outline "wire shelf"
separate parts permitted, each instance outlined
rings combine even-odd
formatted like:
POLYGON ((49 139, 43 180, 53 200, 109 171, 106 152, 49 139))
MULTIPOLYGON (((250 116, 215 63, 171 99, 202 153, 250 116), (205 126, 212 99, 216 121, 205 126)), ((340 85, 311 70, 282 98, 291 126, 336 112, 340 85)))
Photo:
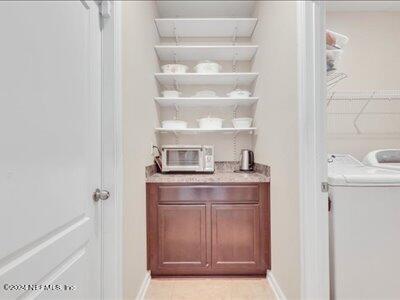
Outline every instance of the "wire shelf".
POLYGON ((327 96, 328 100, 335 100, 335 101, 339 100, 343 101, 360 100, 384 100, 388 101, 393 100, 400 100, 400 90, 375 90, 373 91, 353 91, 339 92, 337 91, 329 92, 327 96))
POLYGON ((368 116, 370 118, 378 115, 382 117, 392 118, 400 115, 399 104, 398 100, 400 100, 400 90, 377 90, 373 91, 362 91, 330 92, 327 95, 327 107, 329 115, 338 116, 342 115, 343 117, 352 118, 352 125, 356 131, 357 134, 363 134, 359 122, 362 115, 368 116), (341 111, 337 112, 329 107, 335 102, 337 102, 339 108, 345 108, 345 111, 341 111))
POLYGON ((332 88, 337 85, 340 81, 348 77, 345 73, 337 72, 331 72, 327 74, 327 86, 328 90, 332 88))

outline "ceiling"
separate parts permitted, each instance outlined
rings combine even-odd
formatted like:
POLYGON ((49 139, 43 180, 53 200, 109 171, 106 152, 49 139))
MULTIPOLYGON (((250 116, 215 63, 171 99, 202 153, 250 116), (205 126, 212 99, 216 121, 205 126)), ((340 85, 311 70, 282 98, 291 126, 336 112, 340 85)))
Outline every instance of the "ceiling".
POLYGON ((211 18, 234 17, 252 17, 255 7, 256 1, 166 1, 160 0, 156 1, 160 18, 211 18))

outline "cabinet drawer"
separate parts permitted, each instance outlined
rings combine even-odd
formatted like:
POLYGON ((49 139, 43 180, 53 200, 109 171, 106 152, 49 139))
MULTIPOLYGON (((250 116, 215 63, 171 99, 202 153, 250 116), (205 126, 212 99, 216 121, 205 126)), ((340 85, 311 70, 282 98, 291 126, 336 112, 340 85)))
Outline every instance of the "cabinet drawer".
POLYGON ((206 202, 210 201, 217 202, 215 201, 235 203, 258 203, 259 199, 259 186, 256 184, 250 184, 246 185, 223 185, 219 186, 201 185, 159 185, 159 196, 158 198, 160 203, 171 202, 206 202))

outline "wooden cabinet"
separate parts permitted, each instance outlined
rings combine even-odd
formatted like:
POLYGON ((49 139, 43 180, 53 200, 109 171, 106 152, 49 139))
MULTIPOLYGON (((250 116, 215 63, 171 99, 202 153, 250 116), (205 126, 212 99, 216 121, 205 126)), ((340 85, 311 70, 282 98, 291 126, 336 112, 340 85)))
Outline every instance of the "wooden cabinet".
POLYGON ((270 250, 269 183, 239 184, 169 184, 147 183, 147 210, 148 266, 153 276, 206 275, 264 275, 270 267, 270 250))
POLYGON ((253 269, 259 267, 261 260, 261 246, 260 209, 258 204, 235 204, 233 205, 212 205, 212 265, 216 268, 239 268, 253 269))
POLYGON ((206 214, 206 205, 159 205, 158 208, 158 239, 159 245, 158 249, 159 255, 159 265, 163 268, 198 267, 207 267, 206 214))

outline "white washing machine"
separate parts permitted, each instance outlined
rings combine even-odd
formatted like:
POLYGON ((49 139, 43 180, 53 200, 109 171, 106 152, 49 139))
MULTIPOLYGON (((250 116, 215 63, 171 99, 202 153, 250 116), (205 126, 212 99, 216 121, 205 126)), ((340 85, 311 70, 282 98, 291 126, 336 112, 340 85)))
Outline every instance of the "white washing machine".
POLYGON ((331 299, 400 299, 400 172, 378 168, 366 166, 350 155, 333 155, 329 158, 328 169, 329 197, 331 201, 330 220, 330 260, 331 282, 331 299))
POLYGON ((365 165, 394 170, 400 171, 400 149, 383 149, 379 150, 373 151, 367 154, 363 160, 363 162, 365 165))

